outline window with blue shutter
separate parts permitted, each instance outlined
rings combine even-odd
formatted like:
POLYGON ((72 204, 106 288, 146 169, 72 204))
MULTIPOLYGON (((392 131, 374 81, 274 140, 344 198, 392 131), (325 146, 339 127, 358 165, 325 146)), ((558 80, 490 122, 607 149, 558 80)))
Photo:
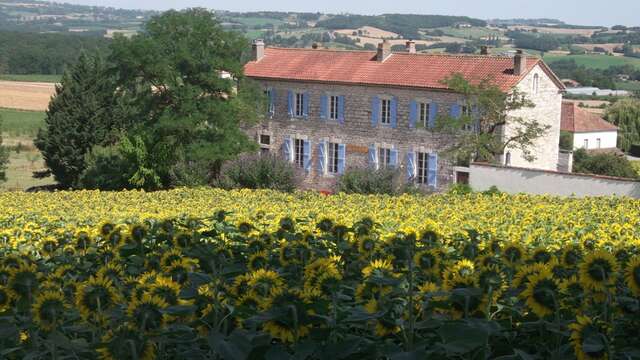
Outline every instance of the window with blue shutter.
POLYGON ((433 187, 437 187, 437 180, 438 158, 437 153, 430 153, 428 156, 428 176, 427 183, 428 185, 433 187))
POLYGON ((326 164, 325 147, 326 143, 323 141, 321 141, 318 146, 318 155, 317 159, 318 163, 317 162, 318 167, 318 171, 321 175, 326 173, 326 164))
POLYGON ((290 137, 286 137, 283 143, 282 147, 283 151, 283 155, 286 161, 287 161, 291 162, 293 158, 292 154, 293 154, 292 150, 293 152, 292 146, 293 148, 292 140, 290 137))
POLYGON ((376 128, 379 121, 381 105, 380 98, 376 96, 375 95, 372 99, 371 120, 372 126, 376 128))
POLYGON ((412 181, 415 176, 415 153, 411 151, 407 153, 406 158, 407 163, 406 167, 407 173, 407 179, 412 181))
POLYGON ((458 119, 460 118, 462 114, 462 110, 460 105, 459 104, 455 104, 451 106, 450 112, 450 116, 454 118, 454 119, 458 119))
POLYGON ((368 161, 369 167, 373 169, 377 169, 377 150, 375 145, 371 145, 369 146, 368 155, 368 161))
POLYGON ((339 144, 338 147, 338 174, 343 174, 345 170, 346 159, 345 156, 346 149, 345 144, 339 144))
POLYGON ((398 150, 394 148, 392 148, 390 152, 390 161, 389 166, 393 169, 397 168, 398 166, 398 150))
POLYGON ((310 172, 311 168, 311 150, 310 143, 308 140, 304 140, 303 145, 303 160, 304 168, 307 173, 310 172))
POLYGON ((476 105, 472 107, 472 114, 474 125, 474 132, 479 133, 481 129, 480 128, 480 111, 478 106, 476 105))
POLYGON ((328 101, 328 96, 326 95, 322 95, 320 101, 320 118, 323 119, 327 119, 328 101))
POLYGON ((411 100, 410 104, 409 113, 409 124, 410 128, 416 128, 416 126, 418 115, 418 104, 415 100, 411 100))
POLYGON ((294 117, 295 101, 294 92, 290 90, 289 89, 287 99, 288 97, 288 113, 290 117, 294 117))
POLYGON ((338 99, 338 121, 340 124, 344 124, 345 118, 345 112, 344 114, 345 108, 345 96, 339 96, 338 99))
POLYGON ((310 98, 309 93, 304 92, 302 98, 303 96, 303 114, 302 114, 305 119, 308 119, 309 115, 309 106, 310 98))
POLYGON ((433 128, 435 127, 438 113, 438 104, 434 102, 431 102, 429 106, 429 108, 428 127, 432 129, 433 128))
POLYGON ((391 101, 390 112, 391 121, 390 121, 392 129, 397 127, 397 108, 398 102, 397 98, 393 97, 391 101))

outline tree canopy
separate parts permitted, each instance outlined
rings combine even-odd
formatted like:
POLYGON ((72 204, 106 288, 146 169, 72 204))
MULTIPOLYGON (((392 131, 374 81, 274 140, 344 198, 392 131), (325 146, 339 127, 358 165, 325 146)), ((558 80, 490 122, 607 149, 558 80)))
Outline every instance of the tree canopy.
POLYGON ((632 144, 640 144, 640 100, 631 98, 627 98, 615 102, 615 103, 608 108, 605 114, 605 119, 617 126, 618 126, 618 147, 624 151, 628 151, 632 144))

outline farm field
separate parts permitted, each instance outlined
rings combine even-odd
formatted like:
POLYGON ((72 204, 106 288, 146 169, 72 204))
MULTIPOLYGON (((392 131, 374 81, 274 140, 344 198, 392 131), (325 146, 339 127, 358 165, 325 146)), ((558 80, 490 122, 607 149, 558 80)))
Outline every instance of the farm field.
POLYGON ((26 111, 0 108, 0 119, 2 119, 2 131, 5 136, 14 137, 28 137, 32 138, 37 134, 38 130, 44 123, 45 113, 36 111, 26 111))
POLYGON ((529 31, 536 31, 539 33, 547 34, 564 35, 584 36, 588 37, 592 36, 595 32, 601 29, 578 29, 570 28, 550 27, 519 25, 515 26, 510 26, 509 29, 511 30, 515 30, 519 29, 529 31))
POLYGON ((47 109, 51 97, 55 92, 55 84, 51 83, 35 82, 7 81, 0 81, 0 108, 18 109, 22 110, 43 111, 47 109))
POLYGON ((445 27, 436 29, 441 30, 446 34, 455 37, 468 39, 466 38, 479 39, 491 36, 504 37, 504 32, 500 31, 500 30, 483 27, 460 28, 452 27, 445 27))
POLYGON ((548 63, 553 63, 553 62, 565 59, 574 59, 578 65, 583 65, 590 68, 600 69, 604 69, 615 66, 630 64, 640 69, 640 58, 635 58, 619 56, 597 55, 556 55, 548 54, 544 56, 544 60, 548 63))
POLYGON ((54 75, 32 74, 0 74, 0 80, 8 81, 31 82, 56 83, 60 82, 62 75, 54 75))
POLYGON ((122 359, 181 358, 290 358, 339 359, 385 357, 473 358, 472 354, 482 353, 488 359, 524 353, 528 357, 565 359, 628 358, 640 350, 635 334, 640 323, 640 201, 622 198, 596 198, 580 199, 517 195, 363 196, 240 190, 181 189, 148 193, 137 191, 112 192, 0 193, 0 269, 2 273, 0 319, 4 333, 0 343, 5 355, 17 359, 32 356, 122 359))

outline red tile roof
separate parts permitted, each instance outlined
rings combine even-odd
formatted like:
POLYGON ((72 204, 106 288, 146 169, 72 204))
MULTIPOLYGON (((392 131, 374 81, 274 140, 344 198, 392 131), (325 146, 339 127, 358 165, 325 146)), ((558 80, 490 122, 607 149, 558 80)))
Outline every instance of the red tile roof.
POLYGON ((570 102, 563 102, 562 105, 561 130, 572 132, 588 132, 611 131, 617 131, 618 128, 614 125, 601 118, 598 114, 592 113, 581 108, 577 104, 570 102))
POLYGON ((318 50, 308 49, 266 48, 264 57, 258 61, 252 61, 245 65, 245 74, 252 78, 328 82, 333 83, 413 87, 447 90, 447 87, 440 82, 454 73, 459 73, 472 82, 490 78, 505 92, 520 82, 522 78, 538 64, 551 76, 560 89, 564 88, 562 84, 541 59, 532 57, 527 58, 527 67, 523 75, 518 76, 513 73, 514 63, 512 57, 461 55, 442 55, 394 53, 382 63, 375 60, 376 52, 366 51, 318 50))

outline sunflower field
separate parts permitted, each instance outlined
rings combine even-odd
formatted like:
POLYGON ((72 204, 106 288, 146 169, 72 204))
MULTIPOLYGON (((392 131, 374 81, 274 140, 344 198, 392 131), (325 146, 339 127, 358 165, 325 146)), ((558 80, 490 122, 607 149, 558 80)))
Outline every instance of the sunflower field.
POLYGON ((517 195, 360 196, 201 189, 181 189, 163 192, 114 192, 0 193, 0 359, 487 359, 640 359, 640 201, 621 198, 580 199, 517 195))

